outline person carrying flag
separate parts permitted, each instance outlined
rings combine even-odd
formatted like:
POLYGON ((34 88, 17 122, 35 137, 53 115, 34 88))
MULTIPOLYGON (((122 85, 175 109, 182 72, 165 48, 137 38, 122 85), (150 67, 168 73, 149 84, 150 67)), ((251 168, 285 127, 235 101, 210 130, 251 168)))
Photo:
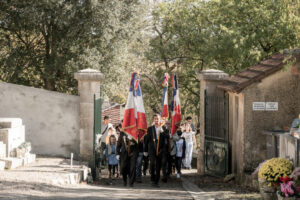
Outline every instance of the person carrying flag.
POLYGON ((139 148, 138 147, 138 143, 143 139, 147 129, 147 125, 145 111, 142 97, 142 93, 140 85, 140 79, 137 73, 132 73, 132 75, 130 83, 130 87, 124 114, 122 126, 122 131, 119 138, 117 147, 117 151, 120 156, 121 173, 122 173, 124 185, 125 187, 127 184, 127 179, 129 176, 129 184, 132 188, 136 177, 136 165, 139 148))
POLYGON ((122 131, 121 130, 120 136, 117 143, 117 151, 118 155, 117 157, 120 161, 121 172, 124 186, 127 186, 128 178, 129 180, 129 187, 133 187, 135 181, 136 173, 136 163, 138 152, 138 146, 136 141, 129 135, 128 135, 122 131))
POLYGON ((159 187, 160 173, 160 172, 162 165, 162 160, 168 146, 168 138, 160 125, 161 125, 161 119, 159 114, 154 114, 153 117, 154 125, 149 127, 147 131, 147 134, 144 139, 144 154, 145 156, 149 156, 150 161, 150 165, 151 177, 152 186, 157 187, 159 187))
POLYGON ((163 176, 162 180, 163 182, 167 182, 168 176, 170 175, 169 171, 171 171, 169 169, 172 165, 173 162, 172 161, 170 144, 172 144, 172 138, 170 126, 168 118, 169 118, 168 101, 168 86, 169 74, 167 73, 165 73, 162 86, 163 86, 164 90, 163 91, 163 97, 161 113, 162 121, 162 127, 165 137, 168 141, 168 145, 164 147, 166 148, 162 156, 162 168, 163 176))

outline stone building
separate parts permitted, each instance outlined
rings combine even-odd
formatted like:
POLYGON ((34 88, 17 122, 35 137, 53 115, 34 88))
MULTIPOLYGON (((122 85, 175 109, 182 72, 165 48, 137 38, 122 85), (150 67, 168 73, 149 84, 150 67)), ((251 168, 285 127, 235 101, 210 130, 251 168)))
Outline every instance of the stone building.
POLYGON ((240 182, 248 182, 250 175, 259 163, 267 159, 267 136, 262 133, 267 130, 278 130, 291 125, 293 119, 297 118, 300 112, 300 75, 298 71, 300 68, 300 58, 299 54, 292 54, 296 61, 292 66, 287 66, 285 61, 286 55, 278 53, 265 60, 231 77, 221 84, 216 87, 227 92, 229 97, 229 114, 228 119, 229 141, 231 148, 231 161, 230 165, 232 173, 236 173, 240 182))

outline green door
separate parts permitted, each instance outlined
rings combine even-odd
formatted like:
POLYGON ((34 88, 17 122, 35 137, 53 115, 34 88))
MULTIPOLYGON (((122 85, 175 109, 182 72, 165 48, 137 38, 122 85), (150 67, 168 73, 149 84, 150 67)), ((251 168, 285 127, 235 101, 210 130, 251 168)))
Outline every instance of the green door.
POLYGON ((94 158, 93 171, 94 171, 96 164, 97 158, 99 157, 96 151, 97 145, 96 147, 97 143, 96 139, 98 138, 97 135, 100 134, 101 134, 101 130, 102 112, 102 99, 101 86, 100 89, 100 95, 98 94, 94 94, 94 126, 93 143, 93 152, 94 158))

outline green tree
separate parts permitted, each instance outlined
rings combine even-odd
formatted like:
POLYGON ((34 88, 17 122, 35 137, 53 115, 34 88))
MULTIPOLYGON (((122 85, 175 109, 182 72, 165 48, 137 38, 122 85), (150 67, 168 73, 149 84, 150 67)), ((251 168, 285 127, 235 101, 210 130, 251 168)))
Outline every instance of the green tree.
POLYGON ((256 63, 263 58, 286 48, 294 48, 299 46, 300 36, 299 0, 286 0, 282 1, 266 0, 213 0, 209 1, 201 0, 177 0, 161 3, 153 12, 153 29, 156 36, 150 41, 150 47, 147 57, 151 62, 163 64, 163 69, 169 72, 177 72, 179 76, 179 86, 182 92, 181 98, 183 102, 182 108, 184 112, 198 114, 199 112, 199 84, 196 78, 196 73, 207 68, 221 69, 230 74, 237 72, 256 63))
POLYGON ((78 70, 83 68, 90 67, 100 69, 105 74, 110 68, 110 64, 114 58, 118 43, 121 40, 128 38, 127 22, 132 18, 137 1, 130 1, 106 0, 102 1, 94 0, 44 0, 38 1, 30 0, 26 1, 10 0, 2 0, 0 4, 0 79, 7 82, 33 86, 61 92, 76 93, 76 82, 73 77, 73 73, 78 70))

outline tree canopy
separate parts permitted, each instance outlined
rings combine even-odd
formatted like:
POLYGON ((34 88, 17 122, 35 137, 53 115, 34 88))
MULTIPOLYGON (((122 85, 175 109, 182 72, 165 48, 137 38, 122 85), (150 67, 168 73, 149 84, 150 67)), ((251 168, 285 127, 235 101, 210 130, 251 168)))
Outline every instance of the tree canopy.
POLYGON ((199 117, 199 82, 196 77, 196 73, 208 68, 220 69, 228 73, 233 74, 276 52, 300 46, 300 0, 181 0, 163 1, 129 0, 120 1, 116 0, 43 0, 37 1, 1 0, 0 8, 0 80, 8 82, 43 88, 50 90, 75 94, 77 84, 73 77, 73 73, 84 68, 90 68, 99 69, 105 76, 103 84, 106 97, 119 103, 125 103, 131 71, 139 71, 142 77, 142 86, 145 104, 147 113, 160 112, 162 100, 162 80, 165 72, 171 73, 176 72, 178 76, 183 114, 191 114, 199 117))
MULTIPOLYGON (((33 86, 61 92, 76 93, 76 82, 73 77, 73 73, 81 69, 89 67, 99 69, 105 74, 109 72, 111 68, 110 66, 118 49, 119 42, 130 37, 128 26, 136 11, 137 1, 127 0, 123 1, 113 0, 100 1, 90 0, 83 1, 79 0, 42 0, 38 1, 30 0, 26 1, 12 0, 2 0, 0 4, 0 76, 1 80, 9 82, 33 86)), ((108 75, 108 80, 111 80, 108 75)))
POLYGON ((156 33, 155 37, 151 40, 149 50, 147 57, 152 63, 159 63, 160 68, 154 70, 159 71, 177 72, 179 76, 179 87, 182 91, 181 97, 183 104, 183 111, 187 113, 193 113, 198 115, 199 111, 199 84, 196 78, 196 73, 208 68, 220 69, 230 74, 233 74, 258 62, 265 57, 288 48, 294 48, 299 46, 300 34, 299 0, 216 0, 174 0, 160 3, 153 12, 153 29, 156 33))

